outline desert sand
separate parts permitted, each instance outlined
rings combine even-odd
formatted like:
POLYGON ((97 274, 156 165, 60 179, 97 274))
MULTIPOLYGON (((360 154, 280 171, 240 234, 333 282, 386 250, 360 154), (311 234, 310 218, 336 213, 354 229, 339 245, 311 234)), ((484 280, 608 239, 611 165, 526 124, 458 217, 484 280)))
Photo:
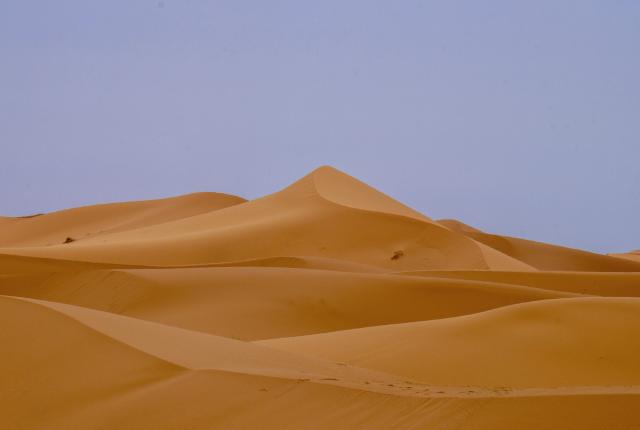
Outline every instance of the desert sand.
POLYGON ((639 261, 640 263, 640 250, 636 250, 631 252, 623 253, 618 253, 608 254, 615 257, 616 257, 629 259, 635 261, 639 261))
POLYGON ((433 220, 348 175, 330 167, 321 167, 282 190, 253 201, 223 193, 198 193, 165 199, 95 205, 21 217, 0 216, 0 340, 1 344, 0 429, 470 429, 640 429, 640 253, 634 252, 606 255, 484 232, 455 219, 433 220))

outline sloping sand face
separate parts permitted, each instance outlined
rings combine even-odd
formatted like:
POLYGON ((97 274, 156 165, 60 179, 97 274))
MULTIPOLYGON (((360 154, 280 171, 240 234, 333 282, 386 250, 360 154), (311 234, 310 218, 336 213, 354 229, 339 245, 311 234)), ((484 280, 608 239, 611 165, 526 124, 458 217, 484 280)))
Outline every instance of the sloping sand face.
POLYGON ((329 167, 321 167, 280 192, 251 201, 224 194, 200 193, 160 200, 90 206, 24 218, 0 217, 0 369, 0 429, 469 429, 640 429, 640 263, 633 254, 608 256, 485 233, 455 220, 435 221, 354 178, 329 167))
POLYGON ((613 254, 608 254, 611 256, 615 257, 622 258, 638 262, 640 262, 640 250, 635 250, 637 251, 632 251, 627 253, 613 254))

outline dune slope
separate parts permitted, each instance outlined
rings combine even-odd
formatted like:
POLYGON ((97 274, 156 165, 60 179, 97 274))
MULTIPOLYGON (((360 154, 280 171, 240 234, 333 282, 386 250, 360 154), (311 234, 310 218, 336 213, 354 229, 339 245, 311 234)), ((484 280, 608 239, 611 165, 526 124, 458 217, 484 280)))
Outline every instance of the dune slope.
POLYGON ((289 429, 587 430, 640 429, 640 264, 634 254, 602 255, 526 240, 489 234, 455 220, 433 220, 356 179, 331 167, 321 167, 280 191, 251 201, 221 193, 198 193, 166 199, 89 206, 23 217, 0 217, 0 428, 27 430, 110 429, 138 430, 289 429))
POLYGON ((208 213, 148 227, 91 238, 69 244, 55 246, 5 249, 0 252, 25 255, 99 262, 171 266, 176 265, 215 263, 269 257, 292 256, 309 256, 338 259, 394 270, 429 269, 480 269, 531 270, 530 266, 494 250, 490 250, 464 235, 450 230, 414 212, 347 175, 330 168, 321 168, 279 192, 260 199, 208 213), (345 191, 354 196, 354 204, 345 205, 345 191))
POLYGON ((413 272, 399 272, 404 275, 425 277, 430 278, 439 277, 452 279, 486 281, 506 284, 526 286, 535 288, 589 295, 628 297, 640 297, 640 272, 576 272, 548 271, 528 272, 506 271, 415 271, 413 272))
POLYGON ((8 218, 0 221, 4 227, 0 232, 0 247, 15 246, 47 246, 63 244, 67 242, 83 240, 92 237, 154 225, 202 214, 242 203, 246 200, 236 196, 218 193, 195 193, 176 197, 154 200, 113 203, 74 208, 35 216, 8 218))
POLYGON ((510 306, 477 314, 442 320, 373 327, 340 332, 264 341, 265 345, 293 352, 339 361, 386 372, 436 385, 462 385, 502 387, 552 387, 606 385, 638 385, 640 381, 640 367, 637 358, 640 353, 640 298, 574 298, 570 299, 548 300, 510 306))
POLYGON ((477 281, 417 278, 404 276, 339 272, 323 270, 253 267, 215 267, 205 268, 102 270, 5 278, 0 278, 0 294, 28 297, 78 305, 220 335, 249 340, 301 335, 377 325, 434 319, 477 312, 515 303, 552 298, 569 297, 573 294, 505 284, 477 281))
POLYGON ((626 253, 618 253, 608 254, 611 256, 626 259, 633 261, 640 262, 640 250, 635 250, 637 251, 633 251, 626 253))
POLYGON ((523 239, 486 233, 455 220, 440 220, 439 223, 495 250, 500 252, 540 270, 551 271, 577 271, 600 272, 640 272, 640 262, 636 261, 623 260, 607 255, 603 255, 570 248, 523 239))
MULTIPOLYGON (((551 421, 568 429, 595 429, 610 422, 613 417, 628 415, 640 392, 630 387, 592 392, 559 392, 537 393, 460 389, 412 384, 387 375, 349 366, 289 354, 256 345, 169 327, 77 307, 46 302, 0 297, 0 307, 3 323, 20 327, 12 332, 0 331, 0 339, 12 354, 4 354, 0 361, 9 378, 3 380, 3 401, 0 405, 4 424, 12 428, 59 429, 78 428, 161 429, 184 428, 203 429, 212 428, 347 428, 354 429, 421 428, 485 428, 508 429, 515 425, 541 426, 551 421)), ((630 415, 619 428, 631 428, 639 422, 636 416, 630 415)))

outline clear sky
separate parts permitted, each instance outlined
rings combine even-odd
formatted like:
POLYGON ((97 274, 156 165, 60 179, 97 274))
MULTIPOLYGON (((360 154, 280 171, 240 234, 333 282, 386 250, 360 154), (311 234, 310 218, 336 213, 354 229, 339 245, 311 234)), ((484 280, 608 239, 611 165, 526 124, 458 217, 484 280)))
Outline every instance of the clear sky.
POLYGON ((66 1, 0 0, 0 215, 21 215, 101 202, 162 197, 196 191, 221 191, 252 198, 273 192, 322 164, 334 165, 434 218, 454 217, 485 230, 604 252, 640 248, 640 0, 432 1, 242 1, 154 0, 66 1))

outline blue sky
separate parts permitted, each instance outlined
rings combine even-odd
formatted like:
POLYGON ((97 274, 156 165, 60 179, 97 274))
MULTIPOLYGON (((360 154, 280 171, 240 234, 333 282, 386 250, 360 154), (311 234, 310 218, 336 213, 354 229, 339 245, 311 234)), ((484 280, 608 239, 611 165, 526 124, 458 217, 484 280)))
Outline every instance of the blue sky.
POLYGON ((100 202, 161 197, 196 191, 222 191, 251 198, 275 191, 320 165, 330 163, 430 216, 457 218, 485 230, 603 252, 640 249, 640 3, 634 0, 569 1, 267 1, 61 1, 0 0, 0 150, 0 214, 20 215, 100 202))

